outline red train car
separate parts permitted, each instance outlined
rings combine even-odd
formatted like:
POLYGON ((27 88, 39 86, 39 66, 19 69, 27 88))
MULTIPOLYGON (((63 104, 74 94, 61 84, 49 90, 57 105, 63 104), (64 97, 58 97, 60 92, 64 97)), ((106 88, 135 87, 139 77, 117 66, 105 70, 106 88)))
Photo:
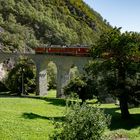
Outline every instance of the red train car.
POLYGON ((41 54, 45 53, 46 49, 45 47, 37 47, 39 48, 35 48, 35 53, 37 54, 41 54))
POLYGON ((89 48, 87 47, 58 47, 54 46, 56 47, 41 47, 35 48, 36 55, 37 54, 50 54, 61 55, 65 55, 80 56, 89 56, 89 48))

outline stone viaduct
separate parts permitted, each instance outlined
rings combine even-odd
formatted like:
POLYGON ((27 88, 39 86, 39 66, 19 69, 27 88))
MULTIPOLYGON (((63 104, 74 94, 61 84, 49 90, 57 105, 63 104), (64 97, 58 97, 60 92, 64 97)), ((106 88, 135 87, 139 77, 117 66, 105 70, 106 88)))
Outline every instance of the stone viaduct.
POLYGON ((56 64, 57 70, 57 97, 63 97, 63 88, 67 83, 69 79, 69 73, 70 69, 73 65, 77 66, 78 69, 81 74, 83 72, 83 68, 87 62, 92 58, 88 57, 72 56, 70 56, 55 55, 43 54, 25 53, 0 53, 0 63, 1 63, 5 60, 9 58, 13 59, 16 63, 16 61, 20 56, 24 56, 29 58, 33 60, 36 66, 36 86, 37 84, 36 95, 44 96, 43 95, 47 94, 47 66, 50 61, 54 62, 56 64))

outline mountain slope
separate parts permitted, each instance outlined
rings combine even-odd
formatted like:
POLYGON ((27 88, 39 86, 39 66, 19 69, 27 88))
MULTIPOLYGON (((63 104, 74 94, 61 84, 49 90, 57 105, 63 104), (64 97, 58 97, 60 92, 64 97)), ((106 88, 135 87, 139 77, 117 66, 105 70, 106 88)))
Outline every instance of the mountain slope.
POLYGON ((58 44, 62 45, 67 44, 65 45, 76 44, 89 45, 94 43, 97 39, 102 31, 107 30, 111 27, 103 21, 102 17, 96 12, 91 9, 81 0, 1 0, 0 3, 0 46, 1 50, 6 51, 13 51, 16 49, 22 51, 24 47, 29 48, 33 48, 41 45, 52 44, 58 44))

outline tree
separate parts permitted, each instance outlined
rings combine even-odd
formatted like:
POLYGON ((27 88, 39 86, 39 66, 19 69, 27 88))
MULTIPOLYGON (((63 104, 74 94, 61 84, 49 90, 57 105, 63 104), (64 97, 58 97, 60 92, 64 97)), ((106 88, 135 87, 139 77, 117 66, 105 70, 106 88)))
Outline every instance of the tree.
POLYGON ((34 70, 33 65, 31 65, 32 61, 24 58, 21 58, 17 63, 14 68, 10 71, 8 75, 7 82, 6 82, 8 86, 8 88, 13 92, 18 94, 16 95, 21 95, 21 93, 26 94, 27 96, 27 94, 35 91, 35 74, 34 70))
POLYGON ((102 72, 101 80, 102 79, 104 79, 104 81, 108 89, 109 90, 114 89, 114 94, 115 92, 120 102, 120 104, 121 114, 123 118, 127 118, 131 115, 129 115, 128 106, 129 93, 130 91, 128 87, 127 89, 127 81, 128 77, 131 78, 133 74, 133 78, 140 70, 138 66, 140 58, 140 35, 137 33, 133 32, 129 32, 121 33, 120 28, 115 28, 108 31, 106 32, 101 35, 100 38, 97 43, 93 46, 92 51, 92 55, 95 61, 92 63, 90 63, 87 69, 88 73, 93 76, 101 75, 102 72), (107 83, 109 76, 112 76, 112 80, 114 78, 114 85, 112 85, 113 83, 107 84, 107 83), (135 70, 131 71, 130 67, 134 65, 136 65, 136 66, 135 70))
POLYGON ((95 87, 96 87, 96 83, 95 81, 85 77, 86 76, 79 76, 72 78, 69 82, 64 88, 64 91, 65 95, 69 95, 73 93, 76 93, 82 101, 82 103, 86 101, 88 99, 92 99, 93 97, 93 95, 97 95, 97 91, 95 87))

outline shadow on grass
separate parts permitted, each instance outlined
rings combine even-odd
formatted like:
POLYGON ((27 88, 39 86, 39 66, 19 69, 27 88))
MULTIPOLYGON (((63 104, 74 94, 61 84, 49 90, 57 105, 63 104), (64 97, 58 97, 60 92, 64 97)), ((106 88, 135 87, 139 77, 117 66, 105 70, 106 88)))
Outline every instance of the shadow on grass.
POLYGON ((51 117, 43 116, 38 114, 32 113, 23 113, 22 116, 23 118, 28 119, 45 119, 53 121, 60 122, 64 121, 64 117, 51 117))
POLYGON ((42 100, 44 100, 48 102, 53 105, 60 106, 66 106, 66 99, 55 98, 51 98, 45 97, 47 98, 42 98, 42 100))
POLYGON ((24 98, 28 98, 42 100, 46 101, 50 104, 58 106, 66 106, 66 99, 57 98, 51 97, 53 98, 49 97, 44 97, 33 95, 35 96, 27 95, 22 95, 20 96, 15 93, 7 92, 8 93, 4 92, 0 92, 0 98, 3 98, 1 97, 6 98, 4 97, 15 98, 13 97, 17 98, 15 97, 24 98))
POLYGON ((131 114, 131 117, 128 119, 122 119, 121 117, 121 113, 115 111, 121 110, 118 108, 103 108, 105 113, 106 114, 110 114, 112 116, 111 123, 109 129, 111 130, 124 129, 128 130, 139 127, 140 125, 140 114, 131 114))
MULTIPOLYGON (((2 98, 7 97, 18 97, 17 94, 18 93, 13 93, 10 91, 6 91, 4 92, 0 92, 0 98, 1 98, 4 97, 2 98)), ((19 95, 19 97, 20 97, 20 96, 19 95)))
MULTIPOLYGON (((24 97, 27 98, 37 99, 46 101, 47 102, 50 104, 57 106, 66 106, 67 102, 67 99, 63 98, 58 98, 50 97, 46 97, 32 96, 23 96, 25 97, 21 96, 24 98, 24 97)), ((69 105, 73 103, 76 103, 76 101, 70 101, 69 99, 68 104, 69 105)))
POLYGON ((33 96, 22 96, 24 99, 24 97, 27 98, 37 99, 46 101, 50 104, 58 106, 66 106, 66 99, 56 98, 51 97, 53 98, 50 97, 46 97, 34 96, 33 96))

